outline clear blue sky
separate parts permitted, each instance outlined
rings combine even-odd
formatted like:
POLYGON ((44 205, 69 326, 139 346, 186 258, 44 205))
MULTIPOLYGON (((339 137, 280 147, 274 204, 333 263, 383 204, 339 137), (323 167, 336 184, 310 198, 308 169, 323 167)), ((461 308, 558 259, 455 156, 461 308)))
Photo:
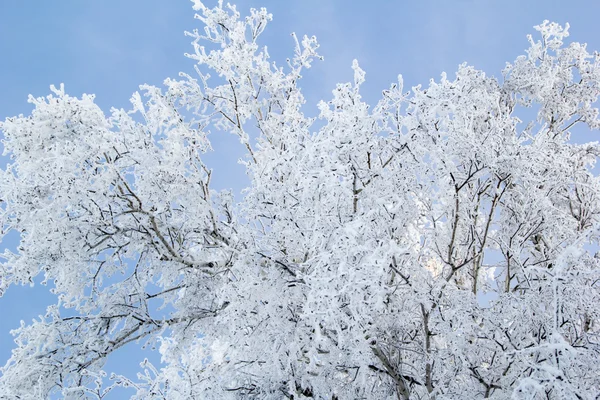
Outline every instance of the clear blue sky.
MULTIPOLYGON (((306 73, 302 85, 307 101, 306 112, 314 115, 319 99, 328 99, 335 83, 352 79, 351 63, 355 57, 368 75, 362 96, 373 105, 382 91, 402 73, 406 87, 428 83, 430 78, 438 79, 442 71, 446 71, 451 79, 458 64, 465 62, 498 77, 506 61, 513 61, 527 46, 526 34, 535 32, 532 27, 545 19, 571 24, 571 40, 587 42, 590 50, 600 50, 599 1, 520 0, 496 1, 481 0, 397 1, 387 0, 241 0, 236 3, 242 13, 252 7, 266 6, 275 19, 265 32, 263 39, 272 57, 280 62, 293 53, 290 33, 316 35, 321 44, 320 52, 325 58, 306 73)), ((42 96, 49 93, 48 85, 64 83, 68 94, 95 93, 98 104, 107 112, 111 106, 127 108, 130 95, 143 83, 158 85, 167 77, 176 77, 179 71, 192 72, 192 62, 182 55, 192 49, 182 31, 198 27, 190 2, 183 0, 116 0, 0 1, 0 118, 29 113, 32 107, 26 102, 28 94, 42 96)), ((13 343, 8 331, 18 326, 20 320, 28 321, 45 311, 46 305, 54 300, 46 289, 38 286, 34 288, 12 287, 0 301, 0 366, 8 359, 13 343)), ((241 151, 235 139, 216 132, 212 137, 216 155, 210 156, 208 162, 214 167, 217 187, 240 189, 244 184, 243 169, 235 163, 241 151)), ((124 348, 109 364, 120 372, 129 371, 142 359, 139 350, 124 348)), ((0 245, 14 247, 15 235, 0 245)))

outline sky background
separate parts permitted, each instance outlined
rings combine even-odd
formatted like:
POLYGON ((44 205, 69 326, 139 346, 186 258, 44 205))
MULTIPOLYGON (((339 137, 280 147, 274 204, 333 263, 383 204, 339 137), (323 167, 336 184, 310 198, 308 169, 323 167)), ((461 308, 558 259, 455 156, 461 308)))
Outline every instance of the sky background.
MULTIPOLYGON (((418 84, 427 85, 431 78, 437 79, 444 70, 452 80, 458 64, 465 62, 499 78, 506 62, 511 62, 528 47, 526 34, 536 34, 532 27, 546 19, 571 25, 571 40, 588 43, 589 50, 600 50, 599 1, 522 1, 455 0, 449 1, 351 0, 241 0, 236 3, 243 15, 251 7, 266 7, 275 18, 263 35, 261 43, 268 46, 271 57, 281 64, 293 53, 293 43, 290 33, 316 35, 321 45, 320 54, 326 58, 306 71, 300 84, 307 100, 305 113, 316 117, 318 100, 328 100, 336 83, 352 80, 351 62, 355 57, 367 74, 362 93, 365 100, 374 106, 382 92, 402 74, 407 89, 418 84)), ((96 93, 96 101, 107 114, 110 107, 129 108, 129 98, 141 83, 160 85, 166 77, 176 78, 180 71, 193 73, 193 62, 182 55, 192 51, 190 39, 182 33, 201 26, 187 0, 104 0, 16 1, 0 0, 0 119, 30 112, 32 108, 27 102, 28 95, 43 96, 49 94, 49 85, 64 83, 68 94, 79 97, 84 93, 96 93)), ((46 287, 12 287, 0 300, 0 366, 5 363, 14 344, 9 331, 45 312, 46 306, 55 300, 46 287)), ((205 160, 214 169, 215 189, 232 188, 238 192, 246 183, 243 167, 236 163, 243 151, 234 137, 215 131, 210 137, 216 151, 205 160)), ((107 369, 122 373, 131 373, 144 356, 134 345, 120 350, 109 362, 107 369)), ((17 237, 13 234, 0 243, 0 249, 15 246, 17 237)), ((123 394, 115 393, 111 398, 120 398, 123 394)), ((205 1, 210 7, 215 1, 205 1)))

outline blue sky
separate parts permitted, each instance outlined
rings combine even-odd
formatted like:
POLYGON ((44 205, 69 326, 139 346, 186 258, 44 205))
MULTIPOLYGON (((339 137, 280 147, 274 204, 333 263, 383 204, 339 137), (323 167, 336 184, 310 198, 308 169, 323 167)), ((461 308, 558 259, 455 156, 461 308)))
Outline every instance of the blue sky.
MULTIPOLYGON (((242 14, 251 7, 265 6, 275 16, 262 38, 274 60, 281 62, 293 52, 291 33, 316 35, 321 44, 320 53, 326 58, 306 72, 302 85, 307 101, 306 112, 315 116, 317 101, 329 98, 335 83, 352 80, 351 62, 355 57, 367 74, 363 95, 367 102, 374 104, 382 91, 402 73, 406 87, 427 83, 432 78, 438 79, 443 70, 451 78, 458 64, 465 62, 485 71, 489 75, 499 76, 505 62, 514 60, 527 46, 526 34, 535 32, 532 27, 545 19, 571 24, 571 40, 587 42, 591 50, 600 49, 600 38, 597 17, 600 13, 600 1, 498 1, 478 0, 430 1, 373 0, 368 2, 348 0, 241 0, 236 3, 242 14)), ((182 55, 192 47, 182 31, 200 27, 187 0, 110 0, 96 1, 62 0, 58 1, 0 1, 0 118, 29 113, 32 107, 26 102, 28 94, 42 96, 49 93, 48 85, 64 83, 68 94, 95 93, 98 104, 107 112, 111 106, 128 108, 130 95, 143 83, 158 85, 167 77, 176 77, 179 71, 192 72, 192 62, 182 55)), ((0 300, 0 366, 9 357, 13 342, 8 330, 18 326, 20 319, 28 321, 44 312, 46 305, 53 299, 44 287, 26 288, 13 287, 0 300)), ((243 188, 245 181, 242 167, 235 163, 241 151, 234 137, 216 131, 211 137, 216 152, 207 159, 214 169, 217 188, 243 188)), ((110 364, 122 372, 141 361, 139 351, 125 348, 110 364)), ((0 248, 15 245, 15 235, 0 244, 0 248)), ((205 2, 211 6, 217 0, 205 2)))

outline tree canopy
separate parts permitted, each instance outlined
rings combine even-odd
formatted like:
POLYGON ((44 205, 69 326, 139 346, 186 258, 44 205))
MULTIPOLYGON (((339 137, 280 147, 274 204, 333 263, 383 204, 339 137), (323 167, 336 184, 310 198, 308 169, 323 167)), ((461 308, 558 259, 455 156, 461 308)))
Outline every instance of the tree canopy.
POLYGON ((304 115, 300 76, 319 57, 316 38, 294 36, 294 53, 285 66, 276 65, 258 39, 272 17, 264 8, 242 16, 234 6, 219 4, 213 9, 194 1, 203 30, 192 30, 194 73, 165 80, 163 88, 144 85, 131 97, 132 110, 112 109, 107 116, 88 94, 76 99, 55 86, 47 98, 29 98, 35 108, 31 115, 8 118, 0 124, 10 162, 0 173, 2 236, 14 231, 21 235, 18 249, 4 252, 0 266, 0 293, 41 276, 53 283, 58 302, 41 318, 16 330, 16 347, 0 374, 0 393, 5 399, 102 398, 118 385, 133 388, 133 399, 253 398, 380 399, 593 399, 600 395, 600 265, 595 253, 599 241, 600 183, 592 169, 600 152, 598 142, 573 143, 570 132, 579 124, 595 130, 600 126, 596 101, 600 92, 600 59, 579 43, 564 43, 569 29, 547 21, 536 27, 525 54, 505 66, 499 80, 463 63, 454 76, 406 90, 400 75, 372 108, 361 99, 360 89, 366 75, 355 60, 353 82, 337 84, 329 101, 320 102, 318 117, 304 115), (228 191, 215 192, 203 155, 212 149, 207 133, 210 129, 237 135, 247 151, 244 161, 249 183, 240 202, 228 191), (162 357, 160 366, 144 361, 137 377, 111 375, 102 369, 110 353, 135 341, 156 348, 162 357))

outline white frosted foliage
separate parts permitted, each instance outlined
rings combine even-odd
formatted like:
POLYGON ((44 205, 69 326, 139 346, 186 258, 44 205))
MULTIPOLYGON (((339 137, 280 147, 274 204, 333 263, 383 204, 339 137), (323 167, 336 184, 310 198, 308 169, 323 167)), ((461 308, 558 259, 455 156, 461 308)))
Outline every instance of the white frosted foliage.
POLYGON ((547 21, 537 27, 525 54, 505 67, 499 80, 463 63, 452 80, 444 73, 439 80, 406 91, 401 75, 371 108, 359 94, 367 76, 355 59, 353 81, 336 85, 329 100, 319 102, 319 116, 304 115, 301 76, 319 56, 316 38, 291 36, 292 56, 283 67, 271 61, 259 38, 272 17, 264 8, 242 16, 235 6, 221 3, 211 9, 198 0, 193 3, 202 28, 191 32, 195 73, 165 80, 165 88, 144 85, 131 97, 132 109, 102 112, 89 94, 79 99, 67 95, 62 85, 45 98, 30 98, 34 112, 0 122, 9 163, 0 173, 2 234, 20 233, 19 249, 1 254, 0 293, 40 276, 54 283, 58 302, 42 317, 13 331, 17 342, 9 360, 0 370, 0 397, 8 399, 102 398, 117 386, 129 387, 134 399, 316 398, 321 399, 592 399, 600 395, 600 265, 593 251, 600 236, 600 181, 592 172, 600 149, 597 142, 575 144, 569 139, 574 126, 600 127, 595 103, 600 92, 600 61, 580 43, 564 43, 568 29, 547 21), (243 161, 250 181, 242 199, 212 189, 212 172, 202 160, 211 147, 208 131, 236 134, 247 153, 243 161), (162 360, 158 366, 142 359, 138 376, 118 376, 102 369, 111 353, 136 341, 158 351, 162 360), (536 114, 532 121, 521 121, 516 115, 536 114))

